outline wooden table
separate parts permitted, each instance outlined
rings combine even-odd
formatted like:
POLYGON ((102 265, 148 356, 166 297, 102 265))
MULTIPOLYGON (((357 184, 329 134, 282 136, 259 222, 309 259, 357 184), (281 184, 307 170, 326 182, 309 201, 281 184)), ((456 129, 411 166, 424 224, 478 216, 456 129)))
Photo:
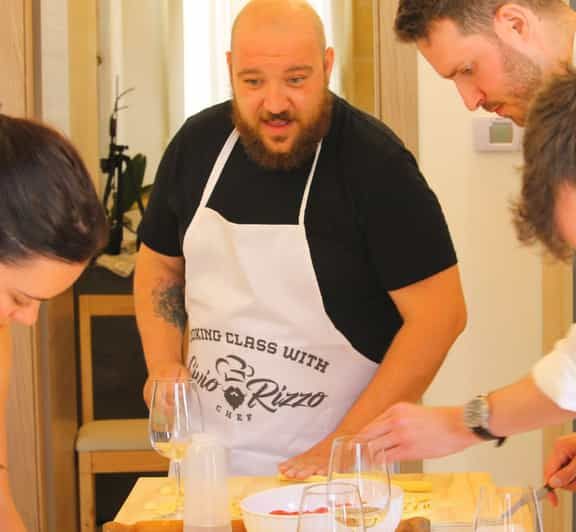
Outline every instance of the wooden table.
MULTIPOLYGON (((464 473, 438 474, 415 474, 393 475, 393 481, 398 481, 401 485, 407 481, 418 480, 428 482, 431 490, 424 492, 415 492, 405 491, 405 517, 411 517, 415 515, 423 515, 431 520, 433 529, 438 530, 450 527, 450 532, 470 530, 477 496, 480 486, 493 484, 488 473, 464 473)), ((116 516, 115 521, 120 523, 129 524, 158 518, 158 507, 162 504, 162 500, 171 497, 169 486, 171 481, 165 478, 143 478, 138 480, 129 496, 116 516)), ((258 491, 280 486, 285 486, 286 482, 274 477, 234 477, 229 480, 229 488, 232 501, 232 517, 236 519, 240 518, 238 503, 243 497, 258 491)))

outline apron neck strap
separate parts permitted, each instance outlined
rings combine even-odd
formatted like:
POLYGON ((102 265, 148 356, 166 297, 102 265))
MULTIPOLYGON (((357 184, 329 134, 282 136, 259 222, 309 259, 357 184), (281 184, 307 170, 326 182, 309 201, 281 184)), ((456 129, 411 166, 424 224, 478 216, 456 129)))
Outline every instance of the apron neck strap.
POLYGON ((304 225, 304 220, 306 207, 308 202, 309 193, 311 185, 315 172, 316 168, 322 145, 322 139, 318 144, 316 150, 314 159, 307 181, 302 200, 299 213, 299 217, 298 221, 299 225, 304 225))
POLYGON ((219 154, 213 167, 203 192, 199 207, 200 208, 206 207, 208 201, 225 165, 239 137, 238 131, 235 128, 228 137, 219 154))

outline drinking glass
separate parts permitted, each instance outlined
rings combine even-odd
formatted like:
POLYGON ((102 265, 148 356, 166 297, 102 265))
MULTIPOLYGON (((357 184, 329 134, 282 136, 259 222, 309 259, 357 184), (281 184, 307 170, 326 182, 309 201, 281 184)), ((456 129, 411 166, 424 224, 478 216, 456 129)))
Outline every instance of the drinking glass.
POLYGON ((477 502, 473 525, 473 532, 542 532, 542 519, 540 505, 533 488, 500 488, 489 486, 483 486, 480 490, 477 502), (525 504, 519 506, 515 505, 520 500, 526 500, 525 504))
POLYGON ((370 528, 377 527, 385 518, 389 510, 391 493, 390 476, 387 463, 382 459, 382 452, 378 455, 371 442, 360 440, 352 436, 344 436, 335 439, 332 444, 328 476, 329 481, 344 481, 354 484, 359 492, 363 507, 365 527, 370 528))
POLYGON ((365 532, 364 517, 360 495, 357 488, 354 484, 342 482, 330 482, 326 483, 315 484, 305 487, 302 493, 298 517, 297 532, 365 532))
POLYGON ((176 480, 176 490, 177 511, 182 506, 182 492, 181 463, 194 434, 203 432, 203 421, 199 397, 195 383, 191 380, 162 380, 153 380, 153 386, 149 417, 149 435, 152 446, 158 453, 172 461, 172 467, 176 480))

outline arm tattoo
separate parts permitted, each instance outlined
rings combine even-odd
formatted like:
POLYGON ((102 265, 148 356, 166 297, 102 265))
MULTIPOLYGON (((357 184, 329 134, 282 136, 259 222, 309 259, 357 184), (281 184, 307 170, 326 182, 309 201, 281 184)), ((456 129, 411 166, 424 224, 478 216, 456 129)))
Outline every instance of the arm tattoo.
POLYGON ((182 332, 184 331, 187 319, 184 298, 184 286, 181 284, 173 284, 171 285, 159 286, 152 290, 153 303, 156 316, 160 317, 170 324, 176 327, 182 332))

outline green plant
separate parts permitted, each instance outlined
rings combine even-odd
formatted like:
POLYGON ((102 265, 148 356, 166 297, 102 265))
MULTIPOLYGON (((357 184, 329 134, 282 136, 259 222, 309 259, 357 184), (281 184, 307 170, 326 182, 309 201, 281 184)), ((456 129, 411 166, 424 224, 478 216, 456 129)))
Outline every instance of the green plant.
POLYGON ((141 196, 143 188, 142 185, 145 173, 147 160, 145 156, 141 154, 137 154, 130 158, 127 162, 123 173, 123 177, 120 181, 122 188, 120 195, 122 201, 121 208, 121 212, 125 212, 131 209, 135 203, 141 196))

